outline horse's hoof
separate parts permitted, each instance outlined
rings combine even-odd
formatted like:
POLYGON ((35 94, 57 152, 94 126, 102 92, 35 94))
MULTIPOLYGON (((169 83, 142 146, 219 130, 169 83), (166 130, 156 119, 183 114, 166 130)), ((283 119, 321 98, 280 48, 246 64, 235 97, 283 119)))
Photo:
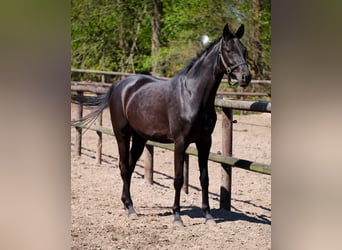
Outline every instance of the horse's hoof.
POLYGON ((209 213, 205 215, 205 223, 208 225, 216 225, 216 222, 211 214, 210 215, 209 213))
POLYGON ((212 218, 213 219, 206 219, 205 224, 208 225, 216 225, 216 221, 212 218))
POLYGON ((131 219, 137 219, 138 216, 134 208, 133 207, 129 207, 131 208, 128 208, 128 217, 131 219))
POLYGON ((175 220, 173 221, 173 225, 177 227, 184 227, 183 221, 180 219, 175 220))
POLYGON ((128 216, 129 219, 132 220, 136 220, 138 217, 139 216, 135 213, 129 213, 128 216))

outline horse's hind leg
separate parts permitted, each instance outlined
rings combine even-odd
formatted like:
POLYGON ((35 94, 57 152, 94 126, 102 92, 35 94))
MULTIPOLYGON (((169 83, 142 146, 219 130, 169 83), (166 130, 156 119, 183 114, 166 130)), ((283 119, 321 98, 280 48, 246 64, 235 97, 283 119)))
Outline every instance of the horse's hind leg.
POLYGON ((206 223, 210 223, 214 224, 215 222, 211 214, 210 213, 210 209, 208 195, 209 178, 208 175, 208 159, 210 151, 211 143, 211 136, 209 136, 204 139, 206 140, 200 140, 202 141, 196 143, 196 146, 198 150, 198 160, 200 172, 200 182, 202 189, 202 210, 204 214, 206 221, 206 223))
POLYGON ((124 137, 120 139, 117 139, 118 143, 120 158, 120 167, 121 175, 123 182, 123 188, 122 195, 121 199, 124 204, 124 208, 128 210, 128 215, 136 214, 133 205, 130 192, 131 178, 137 161, 141 155, 143 151, 146 140, 140 137, 133 133, 132 147, 129 153, 129 147, 130 137, 124 137))
POLYGON ((136 163, 142 154, 147 140, 135 133, 133 135, 132 142, 132 146, 131 148, 129 162, 130 168, 130 170, 131 168, 133 173, 136 163))
POLYGON ((119 164, 121 176, 123 183, 123 187, 121 199, 124 205, 124 208, 128 210, 128 214, 132 214, 135 213, 130 193, 130 186, 131 176, 133 171, 130 170, 129 161, 129 153, 130 135, 116 135, 120 159, 119 164))

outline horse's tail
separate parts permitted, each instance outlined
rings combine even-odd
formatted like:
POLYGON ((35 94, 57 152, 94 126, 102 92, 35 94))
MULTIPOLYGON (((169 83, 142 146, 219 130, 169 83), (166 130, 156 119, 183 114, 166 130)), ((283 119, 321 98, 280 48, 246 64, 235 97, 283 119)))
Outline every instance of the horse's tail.
POLYGON ((76 127, 81 125, 85 125, 86 128, 88 128, 92 125, 103 110, 109 106, 110 100, 114 87, 114 85, 112 85, 109 90, 105 94, 97 96, 85 96, 77 94, 72 94, 71 97, 71 102, 76 104, 80 104, 86 106, 96 107, 96 109, 84 117, 78 120, 73 120, 71 121, 71 125, 76 127))

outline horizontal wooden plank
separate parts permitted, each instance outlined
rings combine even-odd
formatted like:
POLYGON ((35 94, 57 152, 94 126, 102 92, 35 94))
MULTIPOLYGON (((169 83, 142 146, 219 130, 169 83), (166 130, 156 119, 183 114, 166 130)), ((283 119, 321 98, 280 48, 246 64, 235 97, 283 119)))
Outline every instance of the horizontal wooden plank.
POLYGON ((233 92, 223 91, 219 91, 215 94, 218 96, 225 96, 229 95, 234 96, 266 96, 270 97, 271 95, 267 93, 253 92, 233 92))
MULTIPOLYGON (((216 98, 215 101, 215 105, 219 107, 226 108, 230 108, 240 110, 259 112, 266 112, 271 113, 271 102, 257 101, 256 102, 250 101, 245 101, 233 100, 222 98, 216 98)), ((98 94, 102 94, 107 92, 108 88, 104 87, 100 85, 96 87, 92 85, 80 84, 74 84, 71 86, 71 90, 76 91, 83 91, 92 92, 98 94)))
MULTIPOLYGON (((81 73, 98 74, 105 75, 122 76, 126 76, 135 75, 134 73, 120 72, 106 71, 96 70, 78 69, 71 69, 71 72, 77 73, 81 73)), ((269 85, 271 84, 271 80, 251 80, 251 84, 264 84, 269 85)), ((222 82, 227 82, 227 79, 223 77, 222 82)), ((164 77, 160 77, 158 78, 165 79, 169 79, 171 78, 164 77)))
POLYGON ((215 105, 219 107, 236 109, 238 110, 242 110, 260 112, 266 112, 271 113, 271 102, 257 101, 256 102, 250 101, 243 101, 226 99, 222 98, 223 99, 217 98, 215 100, 215 105))
POLYGON ((99 94, 103 94, 107 92, 108 92, 108 88, 100 87, 89 86, 85 86, 73 85, 75 86, 71 86, 71 90, 74 91, 78 91, 89 92, 99 94))
MULTIPOLYGON (((218 163, 229 165, 247 170, 264 174, 271 175, 271 169, 270 165, 259 163, 253 162, 246 160, 233 157, 230 157, 219 154, 213 153, 211 152, 209 155, 209 160, 218 163)), ((149 141, 148 140, 147 144, 150 145, 169 150, 174 151, 174 145, 172 144, 165 144, 149 141)), ((192 147, 188 147, 186 151, 187 154, 195 156, 198 156, 198 150, 192 147)))
POLYGON ((112 83, 93 82, 83 81, 71 81, 71 86, 86 86, 99 87, 108 88, 112 86, 112 83))

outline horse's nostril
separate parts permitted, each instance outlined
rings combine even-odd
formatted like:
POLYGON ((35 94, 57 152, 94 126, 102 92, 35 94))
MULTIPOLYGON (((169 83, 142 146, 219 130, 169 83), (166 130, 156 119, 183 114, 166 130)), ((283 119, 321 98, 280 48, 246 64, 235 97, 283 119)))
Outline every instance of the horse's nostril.
POLYGON ((246 83, 244 84, 249 84, 251 80, 251 75, 249 74, 241 74, 241 82, 246 83))
POLYGON ((252 77, 249 73, 246 78, 246 82, 249 83, 251 82, 252 77))

